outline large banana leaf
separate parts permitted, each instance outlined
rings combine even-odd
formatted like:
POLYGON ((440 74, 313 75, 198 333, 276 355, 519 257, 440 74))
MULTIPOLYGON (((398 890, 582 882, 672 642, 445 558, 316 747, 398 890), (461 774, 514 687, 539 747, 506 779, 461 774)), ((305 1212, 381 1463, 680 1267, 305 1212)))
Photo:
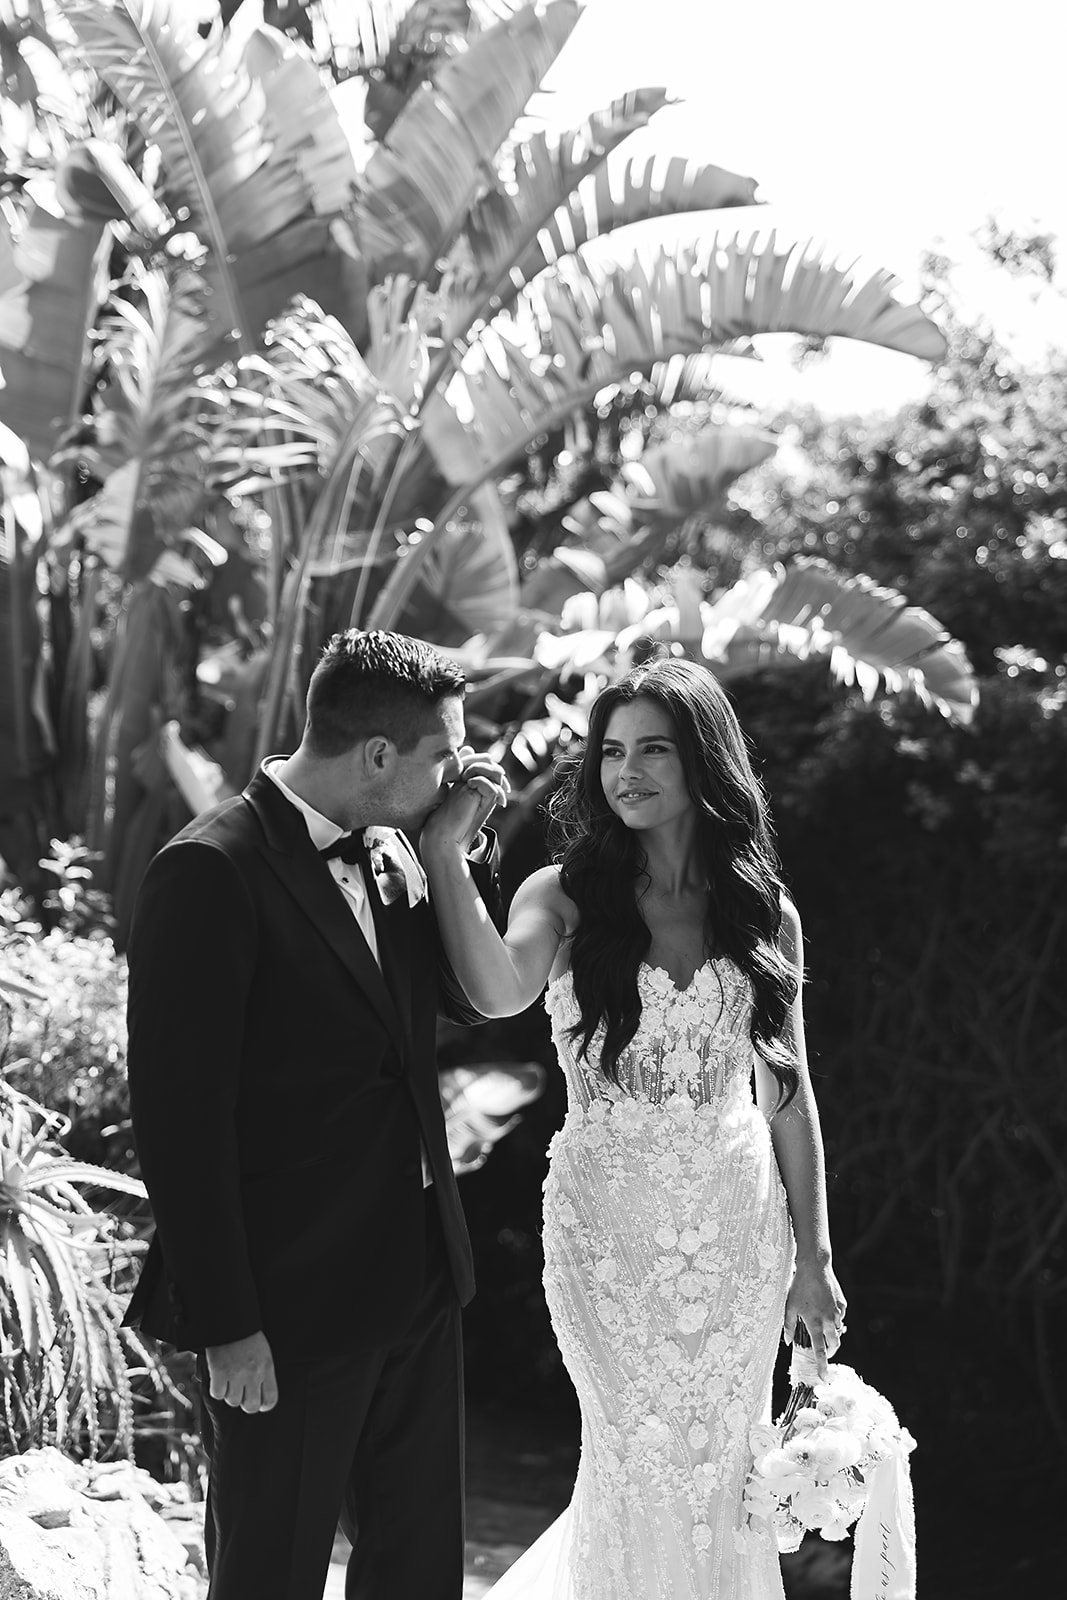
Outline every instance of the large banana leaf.
POLYGON ((499 164, 504 176, 474 205, 453 253, 453 266, 463 292, 456 291, 448 313, 448 338, 466 331, 472 319, 493 301, 495 307, 512 296, 534 272, 517 273, 518 264, 535 252, 539 231, 550 223, 580 183, 599 168, 613 149, 669 102, 665 91, 656 87, 633 91, 565 133, 550 135, 539 131, 526 141, 506 148, 499 164))
POLYGON ((326 86, 298 46, 272 30, 258 29, 245 45, 217 24, 202 38, 200 9, 176 0, 69 0, 65 11, 76 32, 82 57, 119 100, 146 140, 160 149, 161 193, 172 213, 187 212, 189 225, 209 248, 215 326, 219 334, 237 334, 246 348, 299 285, 344 315, 346 253, 350 262, 355 249, 332 224, 357 175, 326 86))
POLYGON ((223 373, 204 390, 204 399, 223 409, 226 425, 216 427, 211 476, 233 493, 296 477, 319 483, 299 532, 293 563, 284 579, 267 678, 259 755, 269 750, 289 707, 296 708, 302 699, 302 650, 303 606, 310 579, 359 568, 355 605, 361 602, 367 574, 384 559, 387 507, 381 491, 395 438, 402 435, 428 364, 429 330, 436 320, 432 300, 403 281, 376 288, 368 303, 369 346, 363 357, 344 328, 324 317, 318 306, 302 300, 272 324, 264 353, 238 362, 234 376, 223 373), (348 536, 351 526, 363 531, 376 508, 374 525, 355 553, 348 536))
POLYGON ((34 203, 17 235, 13 234, 4 215, 0 214, 0 393, 0 419, 24 440, 35 460, 50 455, 59 431, 67 427, 82 409, 90 349, 88 333, 106 291, 105 260, 107 245, 102 225, 82 222, 34 203))
POLYGON ((56 41, 69 35, 55 1, 46 5, 35 0, 0 0, 0 144, 8 173, 45 164, 62 151, 68 139, 80 136, 85 130, 84 86, 59 60, 56 41))
POLYGON ((457 488, 435 519, 434 530, 407 554, 376 599, 371 626, 394 627, 440 530, 479 483, 492 477, 604 387, 674 356, 721 346, 740 337, 773 331, 852 336, 936 360, 945 352, 943 336, 917 307, 900 304, 890 294, 897 280, 881 270, 862 283, 802 245, 779 249, 772 234, 761 251, 754 240, 713 240, 705 247, 661 251, 649 268, 637 259, 625 267, 598 267, 574 256, 543 275, 523 293, 527 323, 498 318, 467 352, 444 397, 431 395, 426 410, 447 403, 465 426, 481 457, 481 476, 457 488))
POLYGON ((203 497, 202 449, 190 398, 194 375, 209 338, 202 283, 189 268, 169 276, 161 269, 146 269, 133 262, 126 281, 112 299, 100 327, 100 346, 111 381, 101 392, 97 406, 96 444, 75 451, 102 483, 102 489, 75 509, 68 522, 68 532, 80 534, 90 552, 129 581, 145 575, 159 551, 155 542, 164 530, 175 532, 193 521, 203 497))
POLYGON ((580 11, 576 0, 548 0, 547 4, 528 4, 515 16, 473 40, 468 50, 444 62, 433 80, 406 104, 363 173, 363 191, 353 211, 362 253, 373 261, 376 280, 400 271, 420 280, 429 279, 439 258, 449 248, 485 183, 485 175, 516 120, 576 25, 580 11))
MULTIPOLYGON (((513 614, 518 598, 518 571, 507 519, 496 485, 486 482, 472 496, 465 516, 457 515, 422 569, 421 581, 405 612, 405 626, 413 632, 445 645, 461 645, 475 635, 496 633, 502 618, 513 614)), ((464 482, 477 465, 467 434, 453 414, 442 408, 425 418, 423 438, 442 478, 449 485, 464 482)))
POLYGON ((744 424, 719 426, 691 439, 672 441, 645 451, 638 461, 625 465, 612 491, 598 492, 571 508, 567 521, 579 544, 561 546, 522 579, 517 607, 510 613, 501 613, 501 624, 490 640, 493 654, 531 654, 541 630, 555 631, 564 608, 580 597, 595 609, 581 626, 596 633, 634 618, 617 619, 620 595, 628 593, 630 605, 639 592, 628 575, 664 557, 670 535, 691 516, 718 503, 729 484, 768 458, 778 446, 774 435, 744 424))
POLYGON ((779 442, 776 435, 757 427, 743 424, 713 428, 700 434, 664 442, 646 449, 639 459, 645 480, 629 484, 627 498, 631 513, 641 522, 665 523, 674 528, 691 516, 708 510, 718 502, 729 483, 775 454, 779 442))
POLYGON ((878 586, 866 575, 843 576, 819 558, 795 557, 789 564, 748 576, 703 610, 702 655, 720 671, 742 672, 784 657, 829 656, 832 671, 845 682, 856 682, 869 699, 883 682, 892 693, 911 687, 925 701, 956 720, 969 723, 977 703, 977 682, 964 650, 927 611, 910 605, 900 592, 878 586))

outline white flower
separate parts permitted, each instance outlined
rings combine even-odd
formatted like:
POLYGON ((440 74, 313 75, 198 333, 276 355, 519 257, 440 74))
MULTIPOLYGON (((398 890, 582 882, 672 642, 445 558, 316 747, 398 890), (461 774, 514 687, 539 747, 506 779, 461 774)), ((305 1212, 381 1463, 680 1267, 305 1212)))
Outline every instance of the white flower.
POLYGON ((859 1459, 860 1445, 852 1434, 826 1428, 817 1428, 807 1435, 807 1444, 814 1470, 820 1478, 826 1478, 845 1467, 852 1466, 859 1459))
POLYGON ((679 1383, 672 1381, 665 1384, 660 1392, 665 1403, 672 1409, 680 1405, 684 1398, 684 1391, 679 1383))
POLYGON ((603 1258, 594 1265, 594 1277, 598 1282, 609 1283, 615 1280, 618 1270, 617 1264, 612 1258, 603 1258))
POLYGON ((562 1199, 557 1202, 554 1209, 555 1219, 565 1228, 573 1227, 578 1220, 574 1208, 568 1200, 562 1199))
POLYGON ((705 1325, 708 1314, 708 1306, 699 1302, 692 1302, 681 1309, 676 1320, 676 1328, 683 1334, 693 1334, 701 1330, 705 1325))
POLYGON ((658 1229, 654 1237, 656 1242, 665 1250, 673 1250, 678 1244, 678 1235, 675 1229, 668 1224, 658 1229))
POLYGON ((687 1437, 690 1447, 694 1450, 703 1450, 709 1442, 709 1431, 703 1422, 696 1421, 689 1427, 687 1437))
POLYGON ((715 1241, 719 1233, 719 1222, 713 1218, 707 1218, 702 1220, 697 1231, 702 1242, 708 1244, 715 1241))
POLYGON ((695 1547, 698 1551, 705 1551, 711 1546, 713 1536, 711 1528, 704 1522, 693 1523, 692 1532, 692 1540, 695 1547))
POLYGON ((680 1272, 676 1280, 676 1287, 679 1293, 688 1299, 697 1299, 705 1290, 705 1279, 701 1273, 690 1270, 680 1272))
POLYGON ((609 1299, 603 1299, 597 1305, 597 1313, 600 1321, 609 1327, 618 1320, 620 1315, 620 1308, 615 1302, 609 1299))
POLYGON ((759 1471, 763 1477, 776 1483, 780 1480, 801 1479, 803 1475, 803 1468, 794 1455, 788 1454, 784 1448, 769 1450, 760 1462, 759 1471))
POLYGON ((678 1238, 678 1247, 685 1255, 692 1256, 699 1249, 701 1241, 699 1233, 695 1229, 687 1228, 682 1231, 678 1238))
POLYGON ((780 1436, 780 1430, 770 1424, 757 1424, 749 1430, 749 1445, 754 1457, 758 1463, 760 1456, 771 1449, 777 1448, 780 1436))

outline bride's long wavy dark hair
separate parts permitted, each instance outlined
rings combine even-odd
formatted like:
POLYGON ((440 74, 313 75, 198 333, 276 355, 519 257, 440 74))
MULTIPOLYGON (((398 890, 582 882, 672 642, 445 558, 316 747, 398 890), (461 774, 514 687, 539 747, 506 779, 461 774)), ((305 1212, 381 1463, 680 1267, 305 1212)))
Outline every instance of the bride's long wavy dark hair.
POLYGON ((629 829, 609 808, 601 782, 601 759, 606 727, 615 708, 641 698, 661 707, 671 719, 688 788, 698 815, 698 843, 709 889, 705 942, 707 955, 730 957, 749 978, 754 996, 750 1030, 753 1045, 779 1083, 779 1110, 793 1098, 799 1081, 796 1062, 782 1035, 788 1012, 797 992, 797 976, 778 947, 782 887, 765 796, 750 760, 744 735, 725 693, 708 670, 685 660, 661 659, 638 667, 596 697, 583 753, 565 765, 564 781, 550 804, 550 838, 555 859, 561 863, 561 884, 581 916, 573 939, 570 962, 579 1019, 571 1031, 585 1057, 600 1024, 605 1027, 598 1067, 617 1082, 618 1061, 637 1030, 641 1008, 636 977, 652 941, 634 892, 645 867, 639 832, 629 829))

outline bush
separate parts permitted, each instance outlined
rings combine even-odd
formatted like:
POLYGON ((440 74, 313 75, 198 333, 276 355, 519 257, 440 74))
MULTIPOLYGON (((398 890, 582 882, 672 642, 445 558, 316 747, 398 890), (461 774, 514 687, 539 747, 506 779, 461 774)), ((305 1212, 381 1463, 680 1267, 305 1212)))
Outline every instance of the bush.
POLYGON ((10 1035, 0 1056, 0 1070, 11 1085, 66 1118, 70 1125, 63 1142, 70 1153, 120 1171, 135 1170, 125 1073, 126 1029, 126 968, 105 928, 79 919, 80 933, 61 925, 47 931, 29 916, 17 891, 7 890, 0 897, 0 973, 43 992, 41 1003, 15 996, 8 1001, 10 1035))

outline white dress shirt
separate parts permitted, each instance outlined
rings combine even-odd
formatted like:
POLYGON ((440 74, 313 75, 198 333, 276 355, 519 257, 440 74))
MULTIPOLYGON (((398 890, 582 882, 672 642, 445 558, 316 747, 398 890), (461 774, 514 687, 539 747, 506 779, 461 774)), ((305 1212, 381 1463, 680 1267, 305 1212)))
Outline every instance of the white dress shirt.
MULTIPOLYGON (((335 857, 325 863, 341 890, 379 968, 381 964, 374 921, 362 867, 335 857)), ((286 758, 280 757, 264 763, 262 770, 304 818, 311 841, 318 852, 327 849, 348 831, 317 811, 283 782, 275 771, 286 758)), ((424 1188, 429 1186, 433 1180, 424 1144, 420 1135, 420 1152, 424 1188)))

